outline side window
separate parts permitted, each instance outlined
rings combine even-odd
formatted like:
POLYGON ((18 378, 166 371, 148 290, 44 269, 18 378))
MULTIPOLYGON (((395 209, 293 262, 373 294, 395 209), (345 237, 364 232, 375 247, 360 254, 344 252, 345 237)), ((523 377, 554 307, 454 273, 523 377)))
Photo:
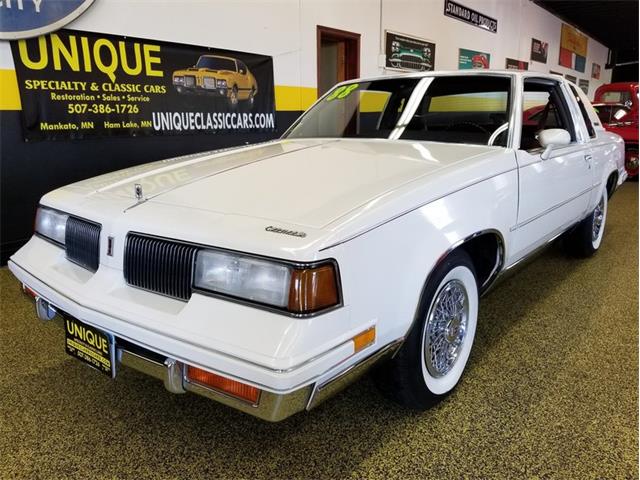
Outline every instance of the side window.
POLYGON ((573 85, 570 85, 570 88, 574 96, 576 101, 578 104, 583 118, 589 135, 592 139, 596 137, 596 133, 593 126, 588 114, 585 106, 579 94, 573 85))
POLYGON ((247 69, 246 65, 242 62, 241 61, 237 61, 239 74, 240 73, 242 74, 246 74, 247 73, 247 69))
POLYGON ((520 148, 526 150, 533 150, 541 148, 536 136, 540 130, 555 128, 565 129, 570 133, 572 141, 576 140, 575 131, 566 102, 557 82, 544 79, 527 79, 524 84, 523 101, 523 112, 521 142, 520 148))

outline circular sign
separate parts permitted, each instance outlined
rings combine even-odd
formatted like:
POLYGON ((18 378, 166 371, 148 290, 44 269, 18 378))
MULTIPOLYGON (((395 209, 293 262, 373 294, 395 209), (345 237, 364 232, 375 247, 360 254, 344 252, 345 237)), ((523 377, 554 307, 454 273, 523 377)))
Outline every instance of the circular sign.
POLYGON ((92 4, 94 0, 2 0, 0 4, 0 40, 12 40, 33 37, 54 31, 69 23, 80 15, 92 4))

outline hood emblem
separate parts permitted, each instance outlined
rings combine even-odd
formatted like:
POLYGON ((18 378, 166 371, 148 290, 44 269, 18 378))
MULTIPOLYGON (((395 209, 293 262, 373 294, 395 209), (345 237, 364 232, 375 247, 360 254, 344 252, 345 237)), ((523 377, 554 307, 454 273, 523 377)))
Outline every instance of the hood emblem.
POLYGON ((293 236, 303 238, 307 236, 306 232, 289 230, 273 226, 269 226, 265 228, 265 231, 275 233, 293 236))
POLYGON ((141 201, 143 198, 143 192, 141 184, 135 184, 134 186, 134 190, 135 198, 139 201, 141 201))

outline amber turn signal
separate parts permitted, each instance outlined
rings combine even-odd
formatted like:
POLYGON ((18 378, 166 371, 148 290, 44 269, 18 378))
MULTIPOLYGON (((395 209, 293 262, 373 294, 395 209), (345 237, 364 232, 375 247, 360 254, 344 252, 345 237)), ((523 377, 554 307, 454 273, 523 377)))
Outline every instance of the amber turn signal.
POLYGON ((328 264, 313 268, 292 270, 291 283, 289 297, 288 310, 294 313, 309 313, 337 305, 339 301, 338 286, 335 268, 333 264, 328 264))
POLYGON ((187 377, 189 381, 220 391, 229 395, 249 402, 254 405, 257 404, 260 396, 260 391, 258 388, 230 379, 221 376, 193 366, 187 366, 187 377))
POLYGON ((374 342, 376 337, 376 330, 374 326, 362 332, 354 337, 353 336, 354 348, 354 354, 360 351, 374 342))

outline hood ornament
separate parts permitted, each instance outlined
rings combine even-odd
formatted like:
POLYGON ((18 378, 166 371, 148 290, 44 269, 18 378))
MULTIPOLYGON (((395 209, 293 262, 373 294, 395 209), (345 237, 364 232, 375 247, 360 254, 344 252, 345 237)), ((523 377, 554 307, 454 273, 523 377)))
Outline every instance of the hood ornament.
POLYGON ((137 182, 134 186, 134 191, 135 197, 139 202, 143 200, 143 192, 141 184, 137 184, 137 182))

